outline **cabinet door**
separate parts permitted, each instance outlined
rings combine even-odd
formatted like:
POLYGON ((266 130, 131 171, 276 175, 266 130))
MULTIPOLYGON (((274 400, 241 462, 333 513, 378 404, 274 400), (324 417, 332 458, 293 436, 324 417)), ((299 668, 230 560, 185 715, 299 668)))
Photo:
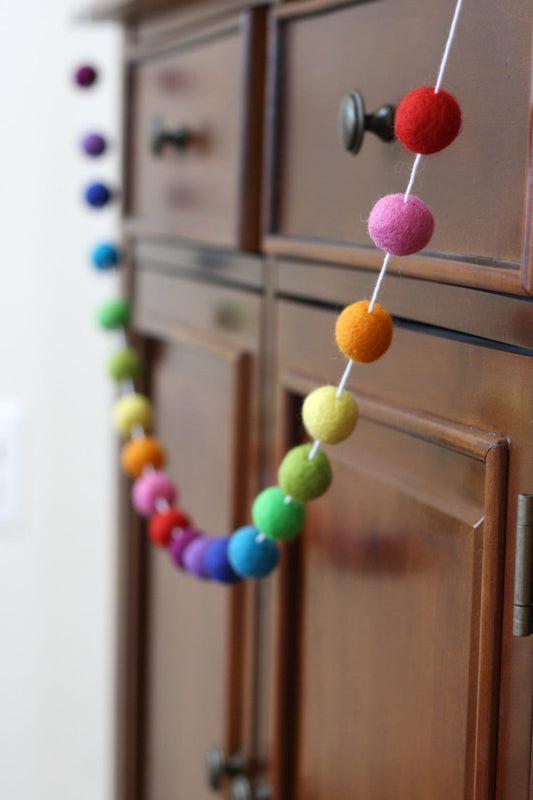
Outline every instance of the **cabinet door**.
MULTIPOLYGON (((205 774, 204 753, 211 744, 221 745, 227 754, 243 749, 246 724, 243 711, 251 670, 247 667, 249 590, 243 583, 232 587, 195 579, 175 567, 166 552, 148 543, 143 531, 130 528, 129 603, 129 646, 128 673, 130 706, 127 710, 126 788, 120 796, 145 800, 190 800, 207 800, 212 796, 205 774)), ((178 505, 190 514, 196 527, 212 536, 227 535, 244 522, 255 487, 257 439, 257 365, 260 298, 254 294, 213 287, 153 273, 138 274, 136 328, 149 335, 147 361, 150 366, 150 393, 154 403, 155 429, 167 452, 167 470, 179 488, 178 505), (188 317, 204 324, 204 330, 189 323, 188 317), (210 318, 213 330, 207 330, 210 318)))
MULTIPOLYGON (((193 579, 175 568, 165 552, 149 546, 145 555, 145 576, 146 580, 144 654, 142 757, 144 761, 141 796, 147 800, 188 799, 192 794, 199 800, 210 798, 204 771, 204 753, 208 746, 216 742, 231 750, 240 743, 240 695, 242 688, 231 667, 238 671, 241 660, 242 626, 242 590, 193 579)), ((192 342, 164 343, 155 369, 153 390, 158 430, 169 456, 169 469, 180 490, 182 506, 190 511, 195 524, 212 535, 229 534, 237 522, 236 499, 240 486, 246 486, 246 469, 242 454, 247 442, 237 437, 238 418, 249 402, 249 362, 246 353, 230 349, 209 350, 192 342)))
MULTIPOLYGON (((531 422, 525 398, 531 388, 531 354, 496 349, 467 337, 440 336, 416 326, 397 328, 390 352, 379 362, 354 368, 351 388, 360 406, 360 422, 349 441, 327 449, 333 468, 333 484, 325 496, 307 504, 307 521, 300 539, 287 547, 279 585, 277 699, 273 778, 277 800, 319 800, 345 796, 370 800, 451 800, 487 800, 496 796, 497 764, 504 765, 510 736, 515 741, 514 775, 500 778, 501 797, 527 800, 531 680, 519 683, 527 707, 508 714, 511 685, 520 675, 511 641, 513 537, 508 536, 506 563, 504 541, 507 496, 509 500, 508 530, 512 530, 516 491, 533 477, 527 446, 531 422), (508 566, 504 592, 504 563, 508 566)), ((343 364, 330 339, 335 314, 292 302, 280 302, 278 315, 280 387, 279 439, 281 452, 304 437, 299 411, 303 397, 318 384, 338 382, 343 364)))

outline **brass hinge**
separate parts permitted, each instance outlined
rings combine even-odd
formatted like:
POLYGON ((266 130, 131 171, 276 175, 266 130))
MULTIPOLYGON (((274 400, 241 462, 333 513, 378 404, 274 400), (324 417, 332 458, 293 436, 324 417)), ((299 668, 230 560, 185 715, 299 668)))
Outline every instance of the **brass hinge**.
POLYGON ((524 637, 533 633, 533 494, 518 494, 516 538, 515 573, 513 623, 513 635, 524 637))

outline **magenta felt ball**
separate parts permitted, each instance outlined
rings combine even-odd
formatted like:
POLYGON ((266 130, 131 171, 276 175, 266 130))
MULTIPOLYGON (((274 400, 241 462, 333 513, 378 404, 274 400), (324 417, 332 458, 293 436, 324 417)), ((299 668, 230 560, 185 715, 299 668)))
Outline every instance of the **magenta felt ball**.
POLYGON ((176 501, 176 488, 172 481, 166 473, 158 471, 146 473, 138 478, 133 485, 132 490, 132 502, 135 509, 141 516, 148 517, 158 510, 156 506, 157 500, 161 498, 167 501, 170 506, 176 501))
POLYGON ((172 560, 177 567, 184 569, 183 556, 188 545, 195 539, 203 535, 201 532, 192 528, 185 528, 180 531, 179 536, 172 537, 168 545, 168 551, 172 560))
POLYGON ((415 196, 409 196, 406 202, 403 194, 392 194, 381 198, 372 209, 368 222, 369 233, 377 247, 392 255, 403 256, 415 253, 426 247, 430 240, 433 233, 434 223, 433 215, 425 203, 415 196))
POLYGON ((182 557, 183 568, 192 576, 201 579, 207 579, 209 576, 206 569, 205 560, 205 556, 207 549, 213 541, 211 537, 205 536, 198 536, 191 541, 184 549, 182 557))

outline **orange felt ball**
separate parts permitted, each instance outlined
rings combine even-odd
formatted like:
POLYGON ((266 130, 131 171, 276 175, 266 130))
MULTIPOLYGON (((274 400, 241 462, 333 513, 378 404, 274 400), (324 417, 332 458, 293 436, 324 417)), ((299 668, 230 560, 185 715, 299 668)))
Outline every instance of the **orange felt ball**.
POLYGON ((135 478, 139 477, 146 466, 151 465, 157 470, 165 463, 165 456, 162 446, 156 438, 148 436, 142 438, 129 440, 122 448, 120 457, 122 469, 131 477, 135 478))
POLYGON ((351 360, 366 363, 373 362, 382 356, 389 347, 392 339, 393 327, 392 319, 386 310, 378 304, 374 304, 372 312, 368 313, 369 301, 361 300, 346 307, 340 315, 336 324, 336 339, 340 350, 351 360))

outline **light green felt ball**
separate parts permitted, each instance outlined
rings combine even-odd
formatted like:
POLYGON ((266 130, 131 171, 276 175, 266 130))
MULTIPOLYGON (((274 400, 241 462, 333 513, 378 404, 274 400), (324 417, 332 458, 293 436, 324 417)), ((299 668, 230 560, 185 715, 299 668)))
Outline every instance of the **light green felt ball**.
POLYGON ((113 329, 128 326, 130 320, 131 310, 130 304, 125 300, 121 298, 117 298, 105 302, 98 307, 96 315, 97 321, 100 326, 105 329, 113 329))
POLYGON ((131 348, 125 348, 112 354, 108 363, 108 371, 112 378, 117 381, 121 381, 129 378, 134 379, 142 372, 142 361, 137 351, 131 348))
POLYGON ((291 498, 289 502, 285 502, 286 494, 277 486, 273 486, 262 491, 256 498, 252 507, 252 517, 255 526, 268 537, 273 539, 284 540, 292 538, 302 529, 305 518, 305 506, 297 500, 291 498))
POLYGON ((358 420, 358 406, 350 393, 343 390, 338 398, 335 386, 323 386, 313 391, 305 398, 302 409, 302 418, 307 431, 315 439, 327 444, 336 444, 346 439, 352 432, 358 420))
POLYGON ((300 501, 305 501, 321 496, 328 488, 332 479, 332 472, 328 457, 322 450, 318 450, 312 459, 308 458, 312 445, 305 444, 291 449, 284 458, 279 468, 278 475, 279 484, 283 492, 300 501))

